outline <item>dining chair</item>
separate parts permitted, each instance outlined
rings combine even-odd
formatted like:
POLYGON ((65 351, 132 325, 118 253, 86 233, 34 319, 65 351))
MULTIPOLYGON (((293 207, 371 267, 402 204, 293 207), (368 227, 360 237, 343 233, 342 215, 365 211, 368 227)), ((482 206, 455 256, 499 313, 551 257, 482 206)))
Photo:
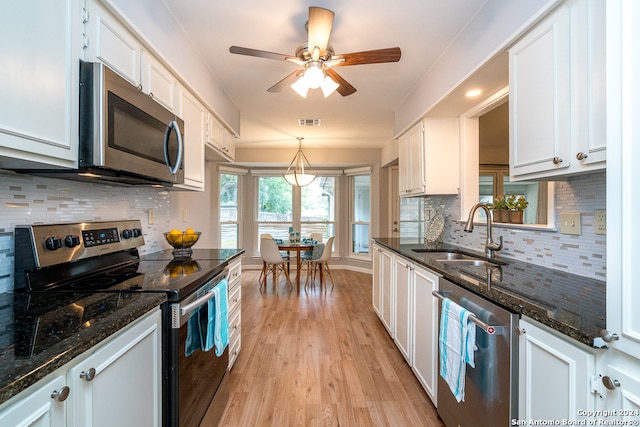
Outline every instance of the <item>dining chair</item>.
MULTIPOLYGON (((287 260, 287 271, 290 272, 290 256, 288 252, 284 251, 279 251, 280 254, 282 258, 287 260)), ((264 233, 260 234, 260 240, 265 239, 270 239, 274 240, 272 235, 269 233, 264 233)), ((259 281, 262 281, 262 279, 266 271, 266 266, 263 260, 263 265, 259 279, 259 281)))
POLYGON ((293 289, 288 270, 285 265, 289 260, 282 258, 276 242, 271 238, 263 238, 260 242, 260 251, 263 261, 263 270, 264 274, 261 274, 260 289, 264 288, 266 291, 267 276, 271 271, 273 278, 273 284, 276 289, 278 289, 278 281, 280 270, 284 273, 290 288, 293 289))
POLYGON ((324 286, 326 291, 326 285, 324 282, 324 274, 327 273, 332 283, 332 290, 333 290, 335 283, 329 267, 329 261, 331 256, 333 243, 335 236, 331 236, 327 241, 319 258, 309 260, 309 271, 305 285, 305 289, 306 289, 310 279, 314 284, 316 274, 319 274, 320 288, 324 286))

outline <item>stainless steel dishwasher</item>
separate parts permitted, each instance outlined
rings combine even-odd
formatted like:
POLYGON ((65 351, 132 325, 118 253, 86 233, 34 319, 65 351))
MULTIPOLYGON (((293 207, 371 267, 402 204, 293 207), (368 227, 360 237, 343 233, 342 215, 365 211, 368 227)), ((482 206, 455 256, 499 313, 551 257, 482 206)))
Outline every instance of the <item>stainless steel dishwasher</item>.
MULTIPOLYGON (((514 333, 519 315, 510 312, 487 300, 442 278, 439 283, 439 291, 434 291, 433 296, 439 299, 448 298, 475 314, 472 320, 476 325, 476 335, 475 368, 466 365, 465 392, 465 399, 458 403, 446 382, 440 375, 440 365, 438 373, 437 411, 444 423, 449 427, 496 426, 509 426, 512 419, 517 419, 518 398, 517 369, 517 338, 514 333)), ((438 319, 442 316, 440 308, 438 319)))

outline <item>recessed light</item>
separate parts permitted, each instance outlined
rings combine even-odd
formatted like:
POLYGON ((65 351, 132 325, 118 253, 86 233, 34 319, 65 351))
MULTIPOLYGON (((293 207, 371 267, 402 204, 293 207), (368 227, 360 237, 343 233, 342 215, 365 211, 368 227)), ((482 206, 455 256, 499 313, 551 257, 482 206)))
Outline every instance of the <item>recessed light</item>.
POLYGON ((482 92, 481 90, 477 89, 473 90, 471 90, 466 93, 465 95, 468 97, 474 97, 479 96, 482 92))

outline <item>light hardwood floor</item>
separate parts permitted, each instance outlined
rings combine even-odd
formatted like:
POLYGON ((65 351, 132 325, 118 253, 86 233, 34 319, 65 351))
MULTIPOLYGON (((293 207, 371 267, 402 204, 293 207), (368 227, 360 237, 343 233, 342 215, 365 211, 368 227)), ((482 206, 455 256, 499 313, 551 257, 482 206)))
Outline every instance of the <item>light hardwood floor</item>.
MULTIPOLYGON (((276 293, 269 278, 266 292, 259 292, 258 271, 247 270, 242 273, 242 350, 225 383, 229 398, 220 426, 443 426, 431 402, 374 312, 371 303, 371 275, 343 270, 331 270, 336 281, 334 291, 323 292, 316 288, 300 292, 290 291, 282 278, 276 293)), ((213 414, 210 409, 200 427, 212 427, 213 414)))

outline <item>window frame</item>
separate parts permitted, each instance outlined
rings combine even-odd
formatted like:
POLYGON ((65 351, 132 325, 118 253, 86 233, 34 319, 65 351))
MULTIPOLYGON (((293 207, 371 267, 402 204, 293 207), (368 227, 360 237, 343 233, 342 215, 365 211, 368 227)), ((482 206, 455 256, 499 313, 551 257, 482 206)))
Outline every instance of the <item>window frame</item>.
POLYGON ((347 257, 353 259, 357 259, 370 261, 372 258, 372 254, 370 242, 372 227, 372 195, 373 176, 371 167, 365 167, 345 171, 348 181, 348 205, 349 215, 348 236, 349 248, 347 253, 347 257), (358 176, 369 176, 369 221, 356 220, 355 215, 355 178, 358 176), (353 230, 355 225, 366 225, 368 229, 368 252, 354 252, 353 248, 354 238, 353 230))
POLYGON ((218 198, 218 235, 219 247, 223 249, 223 240, 222 231, 224 225, 235 224, 237 229, 237 247, 242 247, 243 231, 243 202, 242 198, 244 183, 244 176, 246 175, 246 171, 220 167, 217 172, 218 174, 218 186, 217 190, 218 198), (222 181, 222 175, 232 175, 237 177, 237 192, 236 197, 237 217, 236 221, 223 221, 221 213, 222 207, 221 199, 222 195, 220 191, 220 184, 222 181))

